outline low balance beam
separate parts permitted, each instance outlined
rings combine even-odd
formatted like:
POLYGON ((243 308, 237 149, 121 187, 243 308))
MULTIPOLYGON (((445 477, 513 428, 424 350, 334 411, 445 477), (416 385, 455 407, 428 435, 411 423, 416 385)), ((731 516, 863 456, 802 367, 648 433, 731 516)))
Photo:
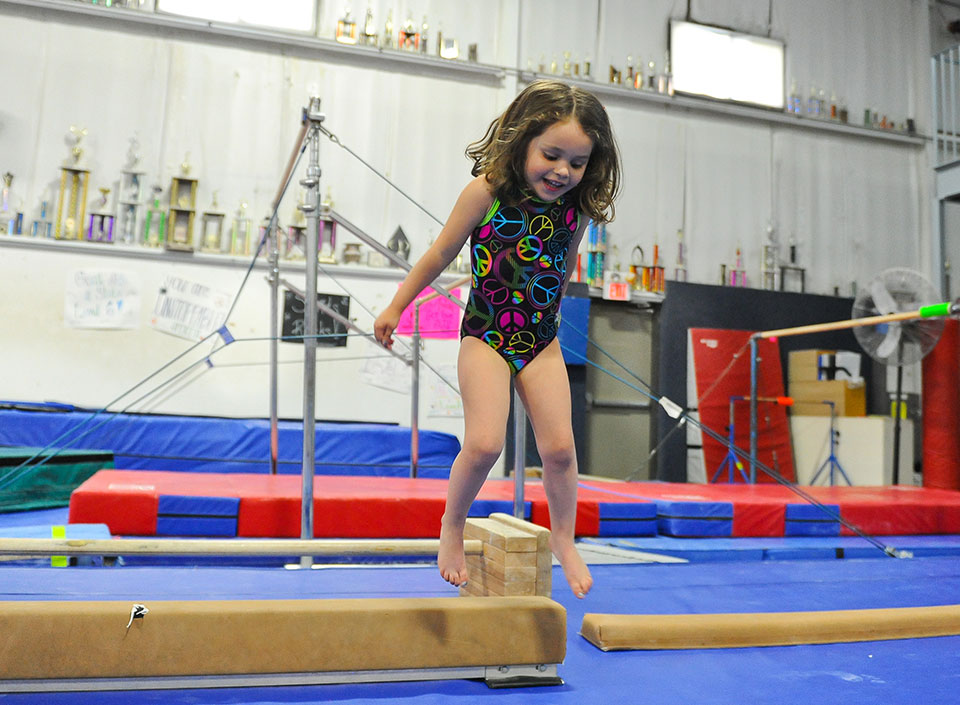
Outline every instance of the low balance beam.
MULTIPOLYGON (((437 539, 320 539, 308 540, 286 539, 46 539, 0 538, 0 555, 29 557, 94 555, 101 556, 143 555, 224 556, 377 556, 387 555, 408 556, 436 556, 439 544, 437 539)), ((481 555, 483 550, 482 541, 464 541, 466 555, 481 555)))
POLYGON ((944 636, 960 634, 960 604, 946 606, 804 612, 713 614, 639 615, 585 614, 580 633, 585 639, 604 651, 621 650, 700 649, 857 642, 944 636))
POLYGON ((566 647, 566 613, 561 605, 542 597, 480 598, 156 601, 139 604, 122 601, 0 601, 0 692, 203 687, 482 678, 493 686, 559 684, 555 666, 564 660, 566 647))

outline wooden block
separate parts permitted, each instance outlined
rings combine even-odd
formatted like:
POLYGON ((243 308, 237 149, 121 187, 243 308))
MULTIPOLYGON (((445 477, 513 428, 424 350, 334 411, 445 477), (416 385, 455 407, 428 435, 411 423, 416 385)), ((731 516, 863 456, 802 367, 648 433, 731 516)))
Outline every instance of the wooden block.
POLYGON ((480 519, 467 519, 464 531, 464 539, 479 539, 485 543, 509 552, 536 552, 538 546, 536 537, 528 532, 492 519, 480 519))
POLYGON ((474 556, 467 556, 467 563, 468 572, 471 578, 482 573, 487 573, 505 582, 524 581, 536 581, 537 575, 536 566, 527 566, 507 567, 499 563, 486 561, 482 557, 474 556))
POLYGON ((552 589, 552 553, 549 546, 550 530, 546 528, 504 513, 493 513, 489 518, 503 524, 534 535, 537 540, 537 563, 536 594, 550 597, 552 589))
POLYGON ((482 555, 486 561, 500 564, 506 567, 526 567, 531 566, 536 567, 538 564, 538 554, 531 552, 520 553, 512 552, 507 552, 485 543, 482 555))
POLYGON ((481 572, 478 576, 471 575, 468 582, 468 587, 473 588, 476 582, 476 588, 480 590, 482 595, 509 596, 534 596, 536 592, 536 585, 534 580, 505 582, 490 574, 481 572))

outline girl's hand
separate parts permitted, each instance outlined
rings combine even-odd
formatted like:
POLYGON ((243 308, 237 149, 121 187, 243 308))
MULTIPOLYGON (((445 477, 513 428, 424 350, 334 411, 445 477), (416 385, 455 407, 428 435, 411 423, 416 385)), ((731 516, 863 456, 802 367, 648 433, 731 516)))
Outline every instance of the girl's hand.
POLYGON ((375 320, 373 330, 375 339, 386 348, 391 349, 393 344, 392 335, 399 321, 400 314, 395 312, 391 307, 387 307, 375 320))

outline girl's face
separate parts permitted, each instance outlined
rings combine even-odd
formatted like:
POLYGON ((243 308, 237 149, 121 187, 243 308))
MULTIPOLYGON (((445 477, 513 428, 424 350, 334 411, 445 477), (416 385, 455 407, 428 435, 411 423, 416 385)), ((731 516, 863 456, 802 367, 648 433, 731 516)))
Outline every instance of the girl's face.
POLYGON ((583 177, 594 143, 575 119, 571 118, 553 124, 537 137, 531 140, 527 149, 525 168, 525 177, 527 184, 537 197, 546 201, 554 201, 577 186, 583 177))

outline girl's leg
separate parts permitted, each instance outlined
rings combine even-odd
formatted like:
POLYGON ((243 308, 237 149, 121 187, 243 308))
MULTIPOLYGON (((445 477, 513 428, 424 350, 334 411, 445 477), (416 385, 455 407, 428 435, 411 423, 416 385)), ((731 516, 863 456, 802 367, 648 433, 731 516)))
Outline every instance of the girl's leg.
POLYGON ((563 567, 566 578, 575 596, 583 598, 593 585, 590 571, 576 549, 574 538, 577 501, 578 472, 571 420, 571 400, 568 376, 558 340, 555 339, 516 376, 515 383, 531 420, 543 466, 543 482, 548 501, 551 527, 551 549, 563 567))
POLYGON ((446 504, 441 526, 438 565, 442 577, 457 587, 467 581, 467 571, 463 545, 463 532, 468 510, 502 449, 509 409, 510 370, 500 355, 485 343, 475 338, 465 337, 461 343, 458 361, 458 375, 464 413, 464 438, 461 450, 451 468, 446 504))

